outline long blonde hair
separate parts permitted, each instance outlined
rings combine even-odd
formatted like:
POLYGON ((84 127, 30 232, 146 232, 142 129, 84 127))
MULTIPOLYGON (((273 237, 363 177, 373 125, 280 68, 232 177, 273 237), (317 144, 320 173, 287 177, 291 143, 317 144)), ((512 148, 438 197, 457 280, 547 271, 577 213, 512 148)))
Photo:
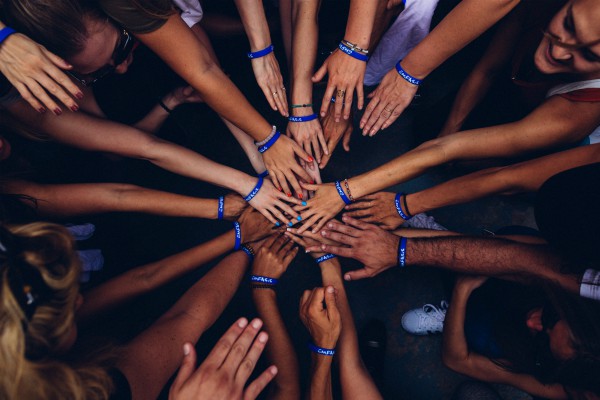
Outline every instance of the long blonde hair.
POLYGON ((112 386, 111 379, 104 368, 87 364, 77 366, 67 365, 56 352, 68 338, 74 328, 75 303, 78 295, 80 266, 73 249, 73 239, 63 227, 48 223, 35 223, 7 229, 0 227, 0 399, 108 399, 112 386))

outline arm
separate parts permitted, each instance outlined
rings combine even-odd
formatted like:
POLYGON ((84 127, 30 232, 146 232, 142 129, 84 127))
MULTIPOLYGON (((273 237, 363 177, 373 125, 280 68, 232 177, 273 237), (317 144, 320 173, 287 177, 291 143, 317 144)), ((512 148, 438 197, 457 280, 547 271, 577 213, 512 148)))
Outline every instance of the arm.
POLYGON ((171 111, 180 105, 185 103, 202 102, 202 97, 189 86, 187 87, 180 87, 175 89, 161 99, 162 102, 167 109, 163 108, 160 104, 156 104, 145 117, 140 120, 133 125, 136 128, 151 133, 155 133, 158 131, 169 115, 171 111))
MULTIPOLYGON (((266 348, 267 357, 278 369, 279 373, 275 379, 269 398, 278 399, 299 399, 301 394, 298 362, 295 350, 284 323, 277 304, 277 298, 275 290, 265 289, 252 289, 252 296, 260 318, 264 321, 264 330, 269 334, 269 342, 266 348)), ((293 242, 283 236, 272 236, 260 248, 252 266, 252 275, 264 276, 279 279, 285 272, 289 264, 297 254, 297 247, 292 249, 293 242)))
POLYGON ((446 366, 455 371, 481 381, 511 385, 536 397, 541 397, 549 399, 566 399, 568 398, 561 384, 546 385, 540 382, 532 376, 528 375, 509 372, 496 364, 486 357, 469 351, 464 332, 464 327, 467 301, 471 294, 483 281, 480 277, 459 277, 452 295, 452 300, 444 322, 443 347, 443 361, 446 366))
MULTIPOLYGON (((4 192, 14 194, 22 194, 35 198, 37 202, 37 209, 41 214, 61 217, 110 212, 139 212, 166 216, 217 219, 218 200, 199 198, 159 191, 128 184, 113 183, 46 185, 23 181, 10 181, 5 183, 4 192)), ((247 205, 238 195, 230 194, 225 197, 224 208, 224 218, 230 220, 237 219, 247 205)))
MULTIPOLYGON (((278 62, 275 57, 275 52, 259 58, 255 58, 251 60, 253 70, 258 83, 270 105, 274 111, 279 110, 282 116, 288 117, 288 109, 287 98, 278 62)), ((250 43, 250 51, 255 52, 263 49, 272 44, 268 25, 263 6, 262 0, 235 0, 236 5, 240 14, 242 22, 250 43)))
MULTIPOLYGON (((73 68, 67 62, 50 52, 44 47, 33 41, 26 36, 19 33, 15 33, 6 38, 0 46, 0 71, 19 92, 23 99, 35 110, 41 113, 49 109, 58 116, 63 110, 58 106, 51 96, 55 97, 69 109, 75 111, 79 108, 73 98, 81 99, 83 94, 61 69, 67 70, 73 68)), ((0 21, 0 29, 7 27, 4 23, 0 21)))

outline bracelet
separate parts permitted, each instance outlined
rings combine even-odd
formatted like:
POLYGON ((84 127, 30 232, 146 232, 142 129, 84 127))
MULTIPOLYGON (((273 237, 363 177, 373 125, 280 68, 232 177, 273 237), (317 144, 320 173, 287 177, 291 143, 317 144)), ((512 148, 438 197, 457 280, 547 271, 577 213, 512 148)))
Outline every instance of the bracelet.
POLYGON ((400 198, 403 196, 405 197, 404 193, 401 192, 396 194, 395 199, 395 206, 400 217, 406 221, 410 220, 413 217, 408 212, 406 213, 402 210, 400 202, 400 198))
POLYGON ((261 154, 265 152, 276 143, 276 142, 280 137, 281 135, 279 131, 277 131, 273 137, 266 143, 258 148, 259 153, 261 153, 261 154))
POLYGON ((275 135, 277 131, 276 126, 272 126, 272 130, 270 134, 264 139, 263 140, 258 142, 254 142, 255 145, 257 146, 261 146, 265 144, 275 135))
POLYGON ((217 218, 218 220, 222 220, 223 219, 224 211, 224 197, 222 196, 218 198, 218 213, 217 218))
POLYGON ((348 196, 351 202, 354 202, 355 199, 353 197, 350 190, 349 186, 348 179, 344 179, 344 184, 347 191, 348 192, 348 196))
POLYGON ((346 205, 350 205, 352 203, 348 197, 346 195, 343 190, 341 186, 340 181, 336 181, 335 184, 335 186, 337 190, 339 195, 346 205))
POLYGON ((276 288, 277 287, 273 285, 255 284, 251 284, 250 287, 252 289, 268 289, 275 290, 276 288))
POLYGON ((319 264, 323 262, 331 259, 336 258, 336 255, 329 253, 328 253, 316 259, 315 260, 316 263, 319 264))
POLYGON ((268 170, 266 170, 264 171, 258 175, 258 178, 264 178, 269 175, 269 174, 268 170))
POLYGON ((403 69, 401 65, 401 61, 399 61, 396 65, 396 69, 398 73, 403 79, 412 84, 417 86, 421 85, 422 81, 422 80, 419 79, 414 77, 409 74, 403 69))
POLYGON ((251 201, 259 192, 263 184, 264 178, 260 176, 259 175, 258 180, 255 186, 252 190, 244 199, 247 202, 251 201))
POLYGON ((248 256, 251 264, 253 262, 255 254, 254 250, 251 246, 247 245, 242 245, 241 248, 241 250, 245 252, 248 256))
POLYGON ((320 347, 311 342, 308 342, 308 347, 311 351, 320 355, 327 356, 334 356, 335 352, 335 349, 329 349, 320 347))
POLYGON ((406 263, 406 252, 407 238, 403 237, 401 237, 398 248, 398 264, 400 267, 404 267, 406 263))
POLYGON ((289 122, 306 122, 311 121, 317 119, 317 114, 313 113, 313 114, 306 116, 291 116, 288 118, 289 122))
POLYGON ((338 46, 341 51, 350 56, 356 59, 365 62, 369 61, 368 60, 368 56, 365 55, 353 50, 342 43, 340 42, 339 46, 338 46))
POLYGON ((239 222, 235 221, 234 223, 233 221, 233 225, 235 233, 235 239, 234 250, 239 250, 241 245, 241 230, 239 222))
POLYGON ((369 53, 369 50, 367 49, 363 49, 359 47, 358 46, 358 45, 352 43, 344 39, 342 39, 341 42, 346 46, 350 48, 351 50, 365 54, 365 55, 369 53))
POLYGON ((251 283, 255 283, 269 285, 275 285, 278 283, 278 279, 263 276, 255 275, 251 275, 250 279, 251 283))
POLYGON ((309 103, 305 104, 293 104, 289 107, 292 109, 299 108, 304 108, 313 107, 313 103, 309 103))
POLYGON ((248 52, 247 55, 249 59, 254 59, 263 57, 269 54, 274 51, 274 46, 271 44, 264 49, 254 52, 248 52))
POLYGON ((165 105, 161 98, 158 101, 158 105, 162 107, 166 112, 170 114, 172 111, 172 109, 171 109, 165 105))
POLYGON ((16 31, 16 30, 7 26, 0 30, 0 44, 4 42, 9 36, 17 32, 16 31))

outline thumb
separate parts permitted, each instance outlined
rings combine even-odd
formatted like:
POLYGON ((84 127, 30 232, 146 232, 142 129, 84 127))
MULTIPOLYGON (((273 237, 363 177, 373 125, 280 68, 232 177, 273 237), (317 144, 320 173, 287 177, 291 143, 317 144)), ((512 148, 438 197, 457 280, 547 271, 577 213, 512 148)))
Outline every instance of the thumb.
POLYGON ((195 369, 197 356, 194 347, 191 343, 187 342, 183 346, 183 350, 184 356, 180 368, 176 377, 172 385, 170 390, 171 392, 180 390, 184 384, 192 375, 195 369))
POLYGON ((344 279, 347 281, 358 280, 370 277, 370 275, 366 268, 348 272, 344 275, 344 279))
POLYGON ((193 93, 194 89, 192 86, 188 86, 183 89, 183 93, 185 96, 189 96, 193 93))
POLYGON ((350 150, 350 142, 351 138, 352 130, 348 130, 344 133, 343 142, 342 140, 343 147, 346 152, 349 152, 350 150))
POLYGON ((326 74, 327 72, 327 61, 325 61, 322 66, 318 69, 311 79, 313 83, 316 83, 322 80, 326 74))
POLYGON ((328 315, 330 320, 335 321, 339 320, 339 311, 337 307, 336 297, 335 292, 335 288, 332 286, 327 286, 325 293, 325 301, 328 315))

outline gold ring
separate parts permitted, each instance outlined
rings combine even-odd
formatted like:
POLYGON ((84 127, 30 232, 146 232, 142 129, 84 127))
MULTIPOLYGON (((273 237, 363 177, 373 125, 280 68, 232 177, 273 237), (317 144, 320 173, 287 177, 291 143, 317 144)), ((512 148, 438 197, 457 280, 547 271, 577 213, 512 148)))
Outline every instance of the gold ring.
POLYGON ((389 110, 386 108, 384 108, 384 112, 385 111, 391 114, 393 111, 394 110, 389 110))
POLYGON ((342 89, 338 89, 340 90, 337 90, 337 97, 344 97, 345 95, 345 93, 346 91, 342 89))

